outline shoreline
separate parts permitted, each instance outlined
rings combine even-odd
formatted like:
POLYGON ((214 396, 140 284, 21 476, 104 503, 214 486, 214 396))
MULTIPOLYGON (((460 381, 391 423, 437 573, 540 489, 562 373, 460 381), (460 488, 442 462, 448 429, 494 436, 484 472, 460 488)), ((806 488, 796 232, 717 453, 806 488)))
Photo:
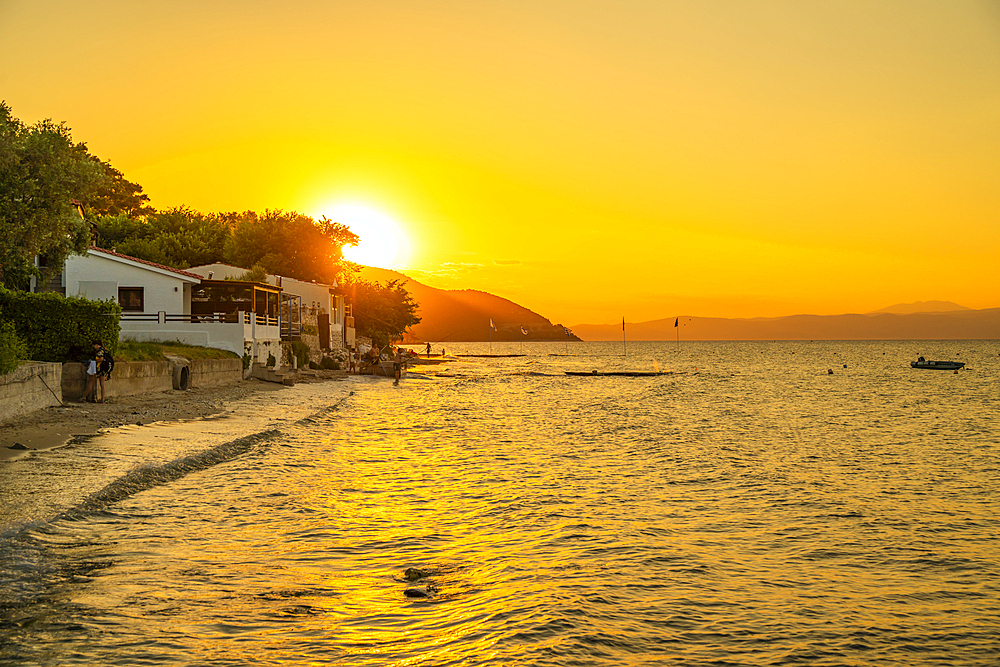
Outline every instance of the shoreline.
MULTIPOLYGON (((223 413, 227 403, 259 393, 286 389, 282 384, 247 378, 235 384, 202 388, 192 387, 186 391, 172 390, 129 396, 112 397, 105 403, 78 403, 64 401, 64 405, 44 408, 0 424, 0 463, 21 458, 33 452, 51 450, 65 445, 74 438, 94 436, 104 430, 129 424, 146 425, 153 423, 199 419, 223 413), (10 448, 19 445, 28 449, 10 448)), ((298 382, 321 382, 345 380, 346 376, 338 375, 298 378, 298 382)))

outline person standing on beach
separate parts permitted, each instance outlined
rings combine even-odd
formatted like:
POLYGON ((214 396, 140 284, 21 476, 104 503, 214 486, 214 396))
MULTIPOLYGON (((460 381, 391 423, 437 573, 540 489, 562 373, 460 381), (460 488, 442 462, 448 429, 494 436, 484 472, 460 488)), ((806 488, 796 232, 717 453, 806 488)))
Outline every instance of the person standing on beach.
POLYGON ((431 343, 427 341, 426 346, 426 356, 429 357, 431 356, 431 343))
POLYGON ((394 357, 394 384, 398 386, 401 375, 401 371, 403 363, 403 355, 401 347, 396 347, 394 357))
POLYGON ((93 352, 93 358, 89 361, 86 373, 88 377, 86 388, 79 402, 85 402, 93 389, 94 389, 95 381, 99 381, 100 391, 101 397, 99 403, 105 403, 105 378, 107 371, 105 363, 105 351, 101 341, 96 340, 92 342, 93 352))

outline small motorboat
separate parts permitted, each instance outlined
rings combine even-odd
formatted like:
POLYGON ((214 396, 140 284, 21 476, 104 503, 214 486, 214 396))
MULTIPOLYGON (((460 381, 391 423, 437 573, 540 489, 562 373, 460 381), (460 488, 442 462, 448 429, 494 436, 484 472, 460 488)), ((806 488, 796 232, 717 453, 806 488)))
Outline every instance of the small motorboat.
POLYGON ((919 357, 917 361, 910 362, 911 368, 931 369, 942 370, 957 370, 962 368, 965 366, 965 362, 924 360, 924 357, 919 357))

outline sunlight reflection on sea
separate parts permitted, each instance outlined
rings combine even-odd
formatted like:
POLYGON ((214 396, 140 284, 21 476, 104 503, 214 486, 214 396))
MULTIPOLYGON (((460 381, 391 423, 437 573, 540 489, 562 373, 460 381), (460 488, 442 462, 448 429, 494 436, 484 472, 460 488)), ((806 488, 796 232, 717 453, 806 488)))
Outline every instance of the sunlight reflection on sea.
MULTIPOLYGON (((60 473, 80 490, 75 512, 58 514, 34 503, 35 520, 4 538, 0 571, 0 660, 28 664, 90 663, 440 665, 996 664, 1000 657, 998 570, 998 346, 994 341, 940 343, 632 343, 623 357, 620 344, 524 344, 525 357, 469 357, 394 387, 386 379, 351 379, 354 395, 333 409, 320 409, 321 397, 310 393, 311 417, 261 421, 258 428, 147 447, 195 457, 184 473, 87 510, 90 486, 71 472, 103 445, 81 446, 38 468, 60 473), (969 370, 957 374, 909 369, 916 354, 966 360, 969 370), (567 377, 563 371, 656 370, 672 371, 655 377, 567 377), (427 576, 408 582, 405 569, 420 568, 427 576), (198 452, 221 446, 211 458, 198 452)), ((488 344, 450 344, 449 354, 486 353, 488 344)), ((493 344, 494 354, 518 354, 518 344, 493 344)), ((41 476, 25 475, 24 484, 45 485, 41 476)))

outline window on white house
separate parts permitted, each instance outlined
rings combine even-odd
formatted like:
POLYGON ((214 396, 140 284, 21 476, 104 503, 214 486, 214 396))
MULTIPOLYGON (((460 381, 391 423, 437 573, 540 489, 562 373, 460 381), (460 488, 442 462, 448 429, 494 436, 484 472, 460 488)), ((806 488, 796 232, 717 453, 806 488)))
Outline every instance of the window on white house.
POLYGON ((123 311, 144 311, 144 287, 118 287, 118 299, 123 311))

